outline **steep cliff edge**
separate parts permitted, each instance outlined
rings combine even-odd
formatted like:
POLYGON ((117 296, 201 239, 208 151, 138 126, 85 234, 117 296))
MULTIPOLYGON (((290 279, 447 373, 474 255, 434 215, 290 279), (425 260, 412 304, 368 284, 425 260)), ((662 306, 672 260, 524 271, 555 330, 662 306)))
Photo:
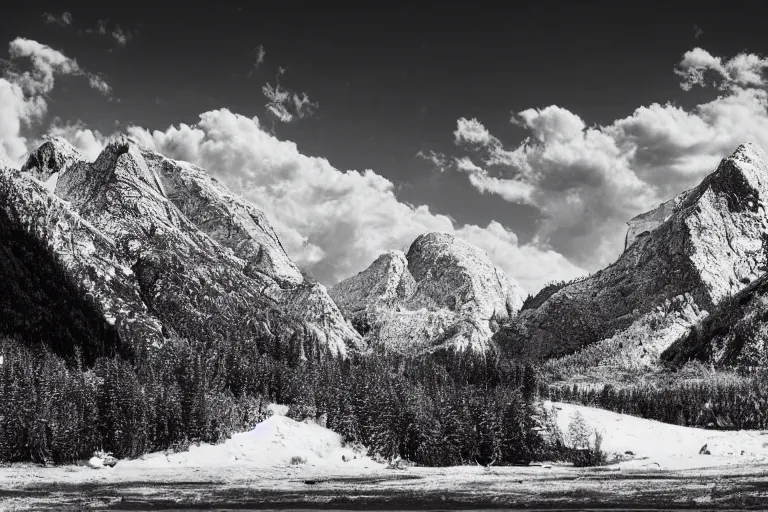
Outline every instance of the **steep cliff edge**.
MULTIPOLYGON (((642 228, 630 225, 627 248, 614 264, 582 280, 548 291, 549 295, 532 299, 533 308, 522 310, 517 318, 503 326, 493 339, 514 357, 542 359, 571 354, 603 340, 620 336, 632 326, 649 325, 647 315, 657 315, 654 310, 668 301, 684 304, 684 331, 729 296, 737 293, 764 273, 766 258, 762 242, 768 230, 768 219, 765 208, 768 197, 768 158, 760 148, 745 143, 728 157, 697 187, 651 213, 642 228)), ((643 328, 645 342, 653 346, 656 354, 662 353, 682 334, 679 328, 669 329, 674 324, 680 326, 680 315, 665 315, 660 319, 670 325, 654 323, 653 328, 643 328)))

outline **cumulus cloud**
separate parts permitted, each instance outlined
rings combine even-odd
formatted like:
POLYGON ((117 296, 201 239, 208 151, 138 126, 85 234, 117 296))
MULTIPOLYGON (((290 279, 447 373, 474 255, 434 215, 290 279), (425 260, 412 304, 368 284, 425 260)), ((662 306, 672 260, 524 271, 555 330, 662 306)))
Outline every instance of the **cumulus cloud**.
POLYGON ((57 24, 63 26, 67 26, 72 24, 73 20, 72 14, 68 12, 64 12, 60 15, 55 15, 49 12, 47 12, 42 15, 43 19, 46 24, 57 24))
POLYGON ((57 50, 33 40, 21 38, 15 38, 9 45, 9 52, 11 60, 17 62, 22 59, 29 59, 32 68, 22 72, 13 67, 7 73, 11 80, 20 85, 28 94, 41 94, 50 92, 54 86, 54 74, 80 74, 81 70, 76 61, 67 57, 57 50))
POLYGON ((19 165, 27 151, 28 141, 22 132, 27 128, 42 120, 47 110, 46 96, 53 89, 56 75, 81 75, 87 77, 91 87, 105 94, 109 94, 109 86, 101 77, 87 72, 80 67, 75 60, 50 47, 33 40, 18 38, 9 43, 9 65, 0 81, 0 156, 14 165, 19 165))
POLYGON ((712 55, 704 49, 698 47, 686 52, 682 60, 674 72, 682 77, 681 87, 685 90, 690 90, 694 85, 706 86, 705 77, 708 71, 714 78, 712 84, 722 90, 738 87, 764 87, 766 84, 764 76, 764 71, 768 65, 768 59, 762 57, 755 54, 741 53, 727 60, 712 55))
POLYGON ((501 179, 490 175, 488 171, 477 165, 469 157, 461 157, 454 162, 457 169, 468 174, 470 183, 481 193, 488 193, 497 194, 507 201, 522 204, 531 204, 533 201, 532 196, 535 189, 532 185, 523 181, 507 179, 501 179))
POLYGON ((20 86, 4 78, 0 78, 0 158, 17 167, 27 150, 27 140, 22 133, 23 127, 31 124, 43 116, 47 107, 42 97, 27 97, 20 86))
POLYGON ((100 76, 88 72, 81 68, 75 60, 68 57, 57 50, 33 40, 22 38, 15 38, 9 45, 9 52, 12 63, 27 60, 31 63, 31 68, 21 72, 13 65, 6 73, 8 79, 22 87, 26 93, 33 95, 45 94, 53 89, 55 75, 81 75, 87 77, 91 87, 105 95, 110 94, 111 88, 100 76))
POLYGON ((75 147, 90 161, 95 161, 97 157, 114 136, 106 136, 96 130, 92 130, 88 128, 81 122, 73 123, 66 123, 56 117, 52 122, 48 131, 48 135, 61 137, 67 140, 75 147))
POLYGON ((333 167, 326 159, 302 155, 294 143, 280 140, 262 128, 257 118, 249 118, 222 109, 204 113, 197 124, 172 126, 164 131, 151 131, 138 127, 129 127, 128 133, 140 142, 173 158, 189 161, 205 168, 229 187, 265 210, 274 224, 289 255, 323 283, 331 284, 362 270, 384 251, 409 245, 420 233, 438 231, 452 233, 484 249, 498 265, 530 291, 535 292, 550 280, 572 278, 585 273, 553 250, 519 242, 516 235, 495 221, 484 227, 473 225, 457 226, 448 216, 435 214, 426 206, 413 206, 397 200, 393 183, 371 170, 343 172, 333 167))
POLYGON ((578 115, 555 105, 540 109, 529 109, 513 114, 512 122, 526 129, 529 135, 521 144, 508 148, 477 119, 459 118, 453 139, 463 155, 451 157, 451 168, 468 175, 470 183, 480 192, 497 194, 511 202, 531 204, 539 209, 542 217, 535 232, 538 239, 581 266, 593 270, 604 266, 614 260, 622 250, 627 220, 694 186, 741 142, 755 142, 768 149, 768 95, 763 77, 766 60, 754 54, 740 54, 730 59, 724 59, 697 48, 684 55, 676 70, 686 90, 691 85, 711 85, 726 93, 688 110, 670 103, 639 107, 630 115, 603 126, 589 126, 578 115), (715 74, 716 81, 704 83, 704 71, 715 74))

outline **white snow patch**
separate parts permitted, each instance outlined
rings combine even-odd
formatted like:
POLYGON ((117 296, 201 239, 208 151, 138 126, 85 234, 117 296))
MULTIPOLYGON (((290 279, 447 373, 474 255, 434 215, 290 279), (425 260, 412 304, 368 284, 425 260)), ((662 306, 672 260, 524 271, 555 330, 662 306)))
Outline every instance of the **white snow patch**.
POLYGON ((608 453, 621 455, 630 450, 639 459, 620 464, 626 467, 636 467, 656 465, 661 469, 684 469, 768 461, 768 432, 756 431, 719 431, 673 425, 596 408, 565 403, 544 402, 546 408, 555 408, 559 428, 566 434, 570 422, 576 412, 580 412, 591 429, 601 432, 603 436, 602 449, 608 453), (711 455, 698 454, 705 444, 711 455))
POLYGON ((51 193, 55 193, 55 190, 59 175, 60 173, 56 172, 51 174, 47 180, 43 183, 44 187, 51 193))
POLYGON ((273 416, 286 416, 289 410, 289 406, 275 403, 272 403, 267 406, 267 410, 271 411, 273 416))
POLYGON ((116 467, 121 469, 138 468, 215 467, 238 466, 264 468, 294 466, 311 466, 329 468, 372 468, 382 466, 365 455, 362 451, 343 446, 341 435, 314 423, 295 421, 281 415, 275 415, 257 425, 252 431, 236 434, 220 445, 202 444, 198 446, 191 446, 188 451, 172 454, 156 453, 147 455, 135 460, 120 461, 116 467))
POLYGON ((88 466, 94 469, 100 469, 105 467, 103 463, 103 460, 99 457, 95 456, 88 460, 88 466))

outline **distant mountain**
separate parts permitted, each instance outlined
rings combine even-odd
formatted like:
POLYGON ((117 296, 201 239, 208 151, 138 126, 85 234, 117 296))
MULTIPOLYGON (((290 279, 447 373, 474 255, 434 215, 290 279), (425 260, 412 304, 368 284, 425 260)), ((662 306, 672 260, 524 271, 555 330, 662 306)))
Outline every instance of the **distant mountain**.
MULTIPOLYGON (((23 304, 4 304, 0 328, 6 331, 46 332, 56 338, 55 330, 34 324, 30 311, 55 311, 61 325, 70 322, 67 311, 72 311, 110 335, 116 345, 141 351, 174 335, 225 339, 232 336, 259 336, 281 317, 298 319, 291 324, 297 335, 313 337, 336 354, 364 348, 362 339, 341 314, 321 284, 307 282, 285 252, 262 210, 231 193, 203 170, 187 163, 175 161, 142 147, 127 137, 109 144, 92 164, 61 138, 50 139, 31 154, 21 171, 5 168, 0 173, 0 223, 3 237, 0 241, 0 264, 6 284, 23 288, 37 267, 48 269, 48 278, 29 281, 33 287, 23 304), (63 299, 69 303, 51 308, 63 299)), ((60 338, 65 341, 78 336, 73 332, 60 338)))
POLYGON ((371 344, 399 351, 416 353, 444 348, 461 349, 488 350, 488 341, 500 322, 514 316, 522 305, 524 294, 522 289, 500 269, 492 264, 485 252, 447 233, 429 233, 418 237, 411 246, 407 255, 400 251, 390 251, 380 256, 370 267, 331 288, 330 293, 343 312, 371 344))
POLYGON ((653 365, 667 348, 726 300, 760 278, 765 272, 766 254, 762 243, 768 230, 768 216, 765 209, 768 198, 768 158, 760 148, 744 143, 699 185, 654 210, 630 221, 625 251, 614 264, 586 278, 567 284, 547 287, 529 301, 517 317, 504 325, 493 338, 510 356, 539 360, 571 355, 574 364, 653 365))

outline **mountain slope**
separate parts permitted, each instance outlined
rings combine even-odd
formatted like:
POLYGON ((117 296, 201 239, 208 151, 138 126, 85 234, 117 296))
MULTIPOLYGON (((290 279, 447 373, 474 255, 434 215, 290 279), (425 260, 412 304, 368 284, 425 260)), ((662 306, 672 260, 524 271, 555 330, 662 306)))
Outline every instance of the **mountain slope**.
POLYGON ((723 301, 698 325, 675 342, 661 355, 661 359, 675 367, 679 367, 691 360, 697 360, 720 367, 766 367, 768 363, 768 276, 764 275, 733 296, 723 301))
POLYGON ((446 233, 430 233, 417 237, 406 255, 399 251, 391 251, 382 255, 366 270, 343 281, 331 289, 331 295, 348 318, 369 341, 391 349, 406 351, 418 351, 442 348, 486 350, 488 341, 499 321, 515 314, 522 304, 523 290, 493 264, 485 253, 473 246, 446 233))
POLYGON ((1 300, 0 330, 5 334, 17 335, 30 342, 48 341, 59 353, 70 353, 74 346, 81 346, 88 358, 118 350, 131 350, 141 345, 157 343, 163 339, 161 322, 149 312, 141 297, 135 275, 112 240, 70 208, 66 203, 46 189, 42 182, 24 177, 19 171, 6 168, 0 170, 0 272, 6 291, 1 300), (113 347, 100 347, 105 342, 113 347))
POLYGON ((197 167, 169 160, 124 138, 109 144, 93 164, 86 162, 62 140, 49 141, 31 155, 23 171, 3 171, 7 191, 0 199, 0 205, 17 215, 8 223, 12 229, 23 229, 48 248, 48 254, 73 286, 91 292, 97 311, 119 327, 119 339, 125 344, 141 337, 143 348, 175 333, 185 337, 204 337, 216 339, 259 337, 269 330, 260 315, 268 311, 285 318, 296 336, 311 336, 338 354, 361 348, 361 338, 343 318, 320 284, 305 283, 301 274, 284 252, 277 237, 261 211, 230 193, 197 167), (122 269, 119 279, 84 277, 79 269, 57 261, 66 242, 56 232, 69 219, 88 227, 88 235, 101 241, 71 259, 83 265, 97 265, 97 276, 115 276, 106 262, 122 269), (138 335, 137 319, 142 317, 154 330, 154 335, 138 335), (27 227, 24 219, 48 219, 48 225, 27 227), (305 320, 303 327, 289 321, 289 315, 305 320), (38 180, 46 180, 54 195, 38 180), (45 210, 35 204, 48 205, 45 210))
POLYGON ((765 206, 768 195, 768 159, 761 149, 749 143, 740 146, 695 188, 680 197, 677 203, 661 207, 641 229, 631 225, 626 250, 614 264, 582 280, 544 291, 513 321, 505 325, 493 339, 514 357, 538 359, 565 356, 612 337, 616 340, 612 348, 632 346, 630 339, 622 340, 623 333, 631 333, 630 325, 660 355, 680 334, 679 329, 668 330, 675 324, 680 325, 681 316, 673 314, 660 316, 654 310, 668 301, 679 303, 686 312, 682 320, 686 330, 701 317, 701 311, 707 311, 763 274, 766 259, 762 241, 768 227, 765 206), (657 315, 657 319, 650 323, 648 315, 657 315))

